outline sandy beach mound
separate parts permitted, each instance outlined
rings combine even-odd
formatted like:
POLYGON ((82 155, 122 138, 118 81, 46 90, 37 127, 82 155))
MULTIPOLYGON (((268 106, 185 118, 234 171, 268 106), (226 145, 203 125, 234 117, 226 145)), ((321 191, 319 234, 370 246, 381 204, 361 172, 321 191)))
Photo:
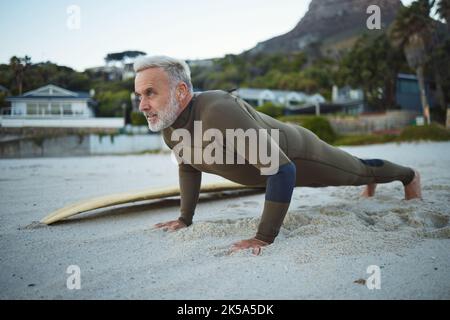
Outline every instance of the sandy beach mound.
MULTIPOLYGON (((155 223, 178 217, 178 199, 169 199, 159 202, 129 204, 88 212, 51 226, 42 226, 35 223, 50 212, 80 200, 108 194, 178 184, 177 168, 167 155, 114 156, 75 158, 0 159, 0 183, 0 298, 7 299, 234 299, 450 299, 450 293, 450 156, 450 143, 424 143, 414 144, 391 144, 344 148, 360 158, 383 158, 419 169, 422 177, 424 200, 403 201, 403 188, 400 182, 380 185, 374 198, 360 198, 361 187, 296 188, 289 210, 279 235, 273 244, 263 249, 261 255, 255 256, 248 250, 229 255, 231 243, 254 236, 263 206, 264 194, 239 195, 234 197, 202 196, 192 227, 171 233, 153 229, 155 223), (364 284, 369 275, 368 266, 377 266, 381 271, 381 289, 370 289, 364 284), (81 270, 81 289, 71 290, 67 288, 68 268, 75 265, 81 270)), ((219 181, 220 177, 204 174, 203 183, 219 181)))

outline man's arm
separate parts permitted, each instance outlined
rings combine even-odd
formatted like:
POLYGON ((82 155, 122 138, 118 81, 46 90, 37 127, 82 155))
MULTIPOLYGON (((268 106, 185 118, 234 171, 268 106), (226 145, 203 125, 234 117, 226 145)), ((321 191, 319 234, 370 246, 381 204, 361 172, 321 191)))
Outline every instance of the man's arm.
POLYGON ((199 196, 201 183, 201 171, 198 170, 187 164, 179 164, 179 181, 181 201, 180 212, 180 216, 178 219, 188 226, 192 224, 192 222, 199 196))
POLYGON ((291 162, 279 167, 277 174, 271 176, 267 179, 265 199, 264 207, 262 215, 255 238, 271 244, 278 234, 289 207, 296 180, 296 166, 291 162))
MULTIPOLYGON (((258 242, 262 242, 266 244, 272 243, 278 234, 288 209, 296 182, 296 168, 274 139, 267 135, 262 136, 258 135, 258 147, 262 144, 267 145, 266 150, 275 151, 278 153, 278 171, 268 177, 266 185, 266 192, 264 208, 261 219, 255 238, 257 240, 254 245, 258 246, 258 242)), ((242 129, 245 131, 249 129, 253 129, 257 130, 264 129, 245 107, 237 103, 234 97, 230 95, 229 102, 222 105, 218 105, 210 109, 210 113, 206 119, 209 128, 217 128, 226 136, 226 129, 242 129)), ((250 145, 248 139, 245 140, 245 154, 236 148, 237 144, 234 144, 234 151, 249 161, 251 148, 255 148, 255 145, 250 145)), ((262 175, 262 169, 268 166, 259 162, 250 164, 259 169, 262 175)), ((250 241, 249 244, 252 248, 254 242, 250 241)))
MULTIPOLYGON (((166 231, 174 231, 191 225, 196 205, 198 201, 201 183, 201 172, 189 165, 181 163, 179 166, 179 182, 181 203, 180 208, 180 216, 177 220, 173 220, 166 222, 156 224, 155 227, 160 228, 166 231)), ((165 142, 169 147, 169 144, 164 134, 163 136, 165 142)))

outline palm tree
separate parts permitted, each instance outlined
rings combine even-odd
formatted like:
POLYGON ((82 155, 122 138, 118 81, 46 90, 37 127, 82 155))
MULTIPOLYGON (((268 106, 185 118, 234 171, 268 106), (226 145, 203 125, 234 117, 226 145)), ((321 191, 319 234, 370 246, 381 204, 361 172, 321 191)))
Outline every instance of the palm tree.
POLYGON ((24 73, 31 63, 31 58, 27 56, 23 58, 18 58, 20 57, 13 56, 10 60, 10 66, 14 73, 14 75, 16 82, 18 93, 20 95, 22 94, 23 82, 24 73))
POLYGON ((441 18, 445 20, 447 24, 447 30, 449 29, 450 17, 450 0, 440 0, 437 4, 437 12, 440 17, 441 18))
POLYGON ((445 20, 446 28, 441 28, 439 20, 435 22, 436 27, 432 37, 432 44, 433 48, 432 53, 432 65, 436 86, 437 99, 444 113, 447 109, 447 99, 445 94, 444 83, 446 77, 446 73, 448 73, 448 68, 443 68, 441 67, 447 65, 449 56, 446 42, 448 43, 450 39, 449 37, 450 31, 449 25, 450 19, 450 0, 438 0, 436 5, 437 13, 441 19, 445 20))
POLYGON ((424 69, 427 60, 427 54, 430 44, 429 40, 433 37, 433 21, 430 17, 430 11, 434 4, 434 0, 417 0, 408 7, 401 8, 394 22, 390 36, 394 43, 403 49, 409 66, 415 70, 418 79, 420 92, 421 102, 424 116, 428 125, 430 122, 429 106, 425 92, 424 69))

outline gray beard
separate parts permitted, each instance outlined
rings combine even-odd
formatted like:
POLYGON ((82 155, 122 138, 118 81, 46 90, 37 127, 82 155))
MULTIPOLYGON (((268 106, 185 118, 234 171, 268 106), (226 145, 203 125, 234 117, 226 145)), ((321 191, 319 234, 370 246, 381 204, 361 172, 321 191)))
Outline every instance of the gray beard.
POLYGON ((162 109, 165 111, 158 112, 158 118, 157 122, 153 124, 148 121, 148 126, 150 130, 154 132, 158 132, 164 129, 170 127, 174 123, 178 116, 179 104, 174 95, 171 91, 168 104, 162 109))

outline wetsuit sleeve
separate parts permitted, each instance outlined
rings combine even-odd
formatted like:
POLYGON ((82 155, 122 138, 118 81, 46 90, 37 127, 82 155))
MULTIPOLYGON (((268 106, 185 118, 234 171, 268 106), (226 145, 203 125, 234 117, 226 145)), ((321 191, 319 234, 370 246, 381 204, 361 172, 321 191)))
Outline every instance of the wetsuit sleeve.
MULTIPOLYGON (((178 168, 179 176, 180 198, 180 217, 177 219, 184 223, 188 226, 192 224, 192 222, 199 196, 200 189, 201 183, 201 171, 193 168, 190 164, 180 163, 178 168)), ((172 149, 170 146, 170 138, 171 132, 163 132, 163 139, 167 146, 172 149)))
POLYGON ((195 211, 196 206, 198 201, 201 183, 201 172, 191 166, 187 164, 179 164, 179 175, 180 197, 181 198, 180 215, 179 219, 187 225, 191 225, 195 211))
MULTIPOLYGON (((251 164, 260 170, 260 173, 268 176, 266 184, 266 192, 264 208, 258 229, 256 234, 256 238, 272 244, 278 234, 289 206, 293 190, 295 186, 296 172, 296 168, 277 143, 270 135, 257 135, 258 142, 257 146, 266 145, 266 149, 276 153, 278 155, 276 159, 278 163, 275 170, 270 173, 262 172, 267 165, 259 161, 250 161, 251 156, 249 151, 255 152, 255 145, 250 145, 250 140, 245 138, 245 146, 244 150, 239 150, 237 143, 234 143, 234 151, 239 156, 244 158, 251 164)), ((260 129, 264 129, 245 107, 237 103, 233 98, 228 99, 226 103, 219 104, 213 108, 209 108, 209 113, 204 119, 203 123, 204 127, 219 129, 226 138, 228 143, 226 129, 242 129, 246 131, 249 129, 256 129, 257 133, 260 129)), ((237 166, 235 170, 240 170, 237 166)), ((229 165, 240 166, 236 164, 229 165)), ((225 146, 228 148, 229 144, 225 146)))
POLYGON ((271 176, 267 179, 265 199, 264 209, 257 233, 256 238, 265 242, 272 243, 278 234, 286 214, 288 210, 296 180, 296 169, 295 164, 291 163, 281 165, 277 174, 271 176))

